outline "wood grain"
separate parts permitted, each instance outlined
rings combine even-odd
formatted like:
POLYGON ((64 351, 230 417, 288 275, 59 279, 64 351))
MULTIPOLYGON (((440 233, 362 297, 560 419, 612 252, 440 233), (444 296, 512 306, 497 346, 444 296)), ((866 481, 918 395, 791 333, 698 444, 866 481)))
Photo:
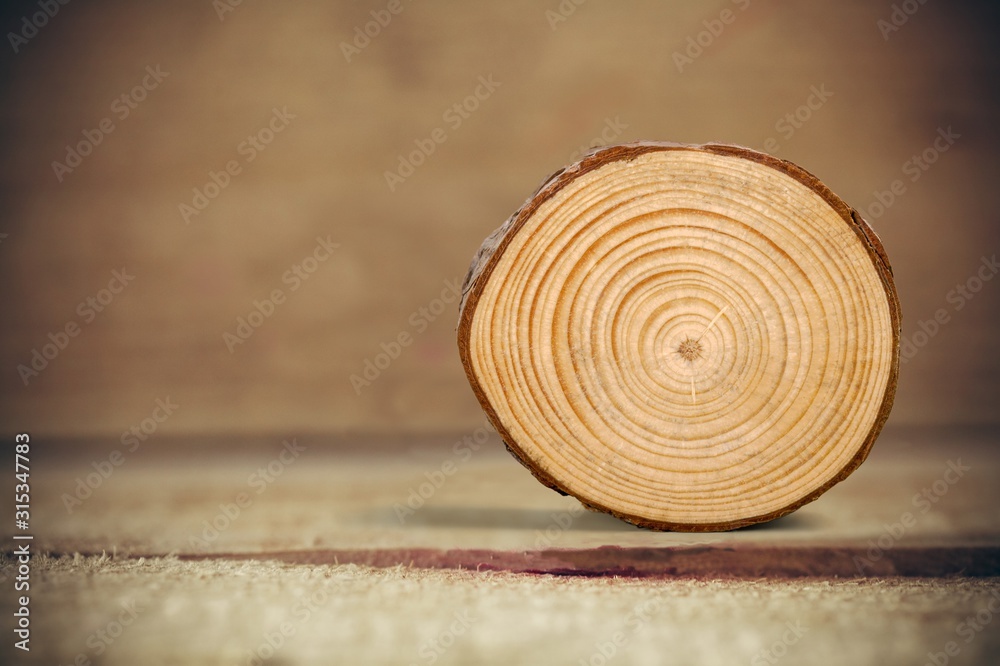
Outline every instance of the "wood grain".
POLYGON ((458 336, 461 359, 478 400, 513 454, 548 486, 635 524, 663 530, 703 531, 731 529, 779 517, 818 497, 863 462, 890 412, 898 371, 900 311, 889 262, 877 236, 859 215, 812 175, 796 165, 738 146, 641 142, 597 150, 552 177, 481 246, 464 284, 458 336))

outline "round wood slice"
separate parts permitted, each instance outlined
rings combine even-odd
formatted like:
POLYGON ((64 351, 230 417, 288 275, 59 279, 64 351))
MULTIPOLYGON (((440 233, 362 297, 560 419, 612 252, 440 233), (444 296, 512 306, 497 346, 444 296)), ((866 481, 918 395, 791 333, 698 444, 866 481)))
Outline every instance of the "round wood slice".
POLYGON ((739 146, 641 142, 598 149, 554 175, 482 245, 465 280, 458 332, 459 352, 474 393, 512 453, 543 483, 596 509, 648 528, 691 531, 726 530, 775 519, 815 499, 863 463, 891 408, 898 372, 900 313, 890 265, 879 239, 862 218, 815 177, 794 164, 739 146))

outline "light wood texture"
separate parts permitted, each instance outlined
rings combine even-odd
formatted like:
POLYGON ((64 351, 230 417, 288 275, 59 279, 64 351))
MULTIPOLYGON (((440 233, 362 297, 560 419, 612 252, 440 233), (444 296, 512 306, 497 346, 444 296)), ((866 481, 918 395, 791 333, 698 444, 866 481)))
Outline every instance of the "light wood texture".
POLYGON ((546 485, 574 496, 588 506, 651 528, 692 531, 730 529, 779 517, 812 500, 852 472, 865 459, 891 408, 898 372, 900 312, 889 264, 878 238, 858 214, 809 173, 788 162, 733 145, 696 146, 643 142, 597 150, 548 179, 530 200, 484 243, 466 279, 458 343, 468 378, 489 419, 513 453, 546 485))

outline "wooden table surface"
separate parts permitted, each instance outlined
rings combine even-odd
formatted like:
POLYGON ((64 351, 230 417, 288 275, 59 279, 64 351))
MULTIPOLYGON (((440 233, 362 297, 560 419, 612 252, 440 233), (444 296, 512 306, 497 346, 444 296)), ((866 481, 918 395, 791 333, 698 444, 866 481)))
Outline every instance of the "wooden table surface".
MULTIPOLYGON (((859 471, 812 504, 777 522, 733 532, 708 534, 656 533, 578 509, 580 505, 541 486, 490 437, 469 454, 458 436, 397 439, 300 437, 283 446, 282 438, 150 440, 133 452, 114 441, 33 442, 31 608, 35 649, 28 654, 0 644, 0 663, 371 664, 604 664, 774 664, 787 654, 787 664, 918 664, 948 656, 949 663, 994 665, 1000 655, 1000 636, 990 624, 1000 596, 999 456, 992 433, 888 431, 859 471), (413 490, 428 496, 420 507, 401 512, 413 490)), ((10 546, 0 562, 5 585, 16 574, 10 546)), ((0 596, 0 613, 12 617, 14 593, 0 596)))
POLYGON ((36 444, 34 515, 37 548, 56 553, 256 557, 266 553, 292 561, 361 563, 530 570, 576 570, 592 573, 689 573, 701 575, 926 575, 999 573, 1000 531, 1000 455, 988 433, 925 433, 888 431, 878 443, 868 461, 846 481, 797 512, 769 524, 726 533, 660 533, 636 528, 611 517, 583 510, 577 501, 546 489, 508 455, 495 437, 479 433, 481 444, 463 436, 351 440, 334 448, 322 437, 264 438, 257 440, 151 441, 134 452, 101 442, 64 442, 47 449, 36 444), (120 465, 114 466, 110 451, 122 450, 120 465))

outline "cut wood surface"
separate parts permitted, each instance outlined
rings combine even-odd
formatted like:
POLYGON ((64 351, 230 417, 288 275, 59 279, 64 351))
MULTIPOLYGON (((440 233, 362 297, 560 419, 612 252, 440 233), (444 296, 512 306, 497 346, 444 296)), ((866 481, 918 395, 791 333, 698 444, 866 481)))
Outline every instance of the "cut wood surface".
POLYGON ((546 485, 635 524, 664 530, 703 531, 731 529, 780 517, 813 500, 862 464, 891 410, 898 370, 900 311, 888 260, 876 235, 859 215, 811 174, 793 164, 745 148, 717 144, 698 146, 645 142, 599 149, 553 176, 482 245, 465 281, 458 336, 462 361, 477 398, 512 453, 546 485))

